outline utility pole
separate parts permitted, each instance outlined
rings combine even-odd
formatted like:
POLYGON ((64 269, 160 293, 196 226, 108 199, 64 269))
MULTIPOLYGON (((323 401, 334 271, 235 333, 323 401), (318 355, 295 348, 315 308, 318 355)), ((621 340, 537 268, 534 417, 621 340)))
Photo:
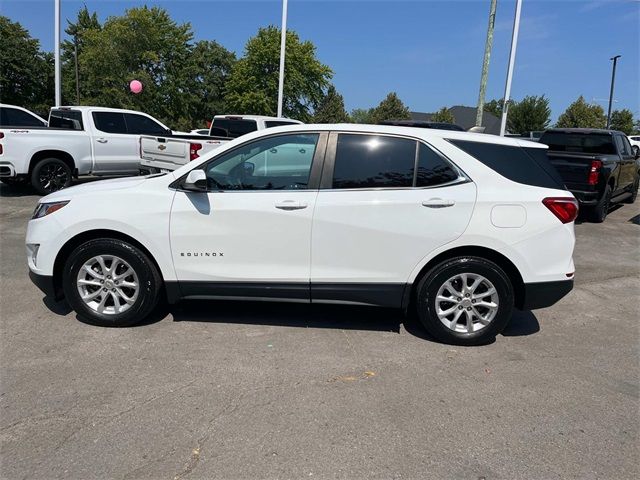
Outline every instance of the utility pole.
POLYGON ((500 133, 500 137, 505 135, 508 110, 508 104, 510 97, 511 84, 512 80, 517 45, 521 12, 522 0, 517 0, 515 13, 509 62, 503 102, 503 106, 500 133))
POLYGON ((612 74, 609 100, 606 127, 608 129, 610 128, 610 124, 612 108, 614 89, 615 76, 617 63, 617 59, 621 57, 621 55, 617 55, 609 59, 613 61, 612 70, 612 74))
POLYGON ((285 56, 286 42, 286 31, 288 0, 283 0, 283 2, 281 32, 281 49, 280 54, 279 77, 278 95, 277 116, 282 118, 283 110, 283 99, 284 77, 285 56))
POLYGON ((482 121, 485 98, 486 88, 490 58, 492 48, 496 9, 497 0, 491 0, 489 19, 487 33, 481 77, 479 94, 477 107, 476 126, 482 126, 482 121))
POLYGON ((60 50, 60 0, 54 0, 55 4, 54 11, 54 65, 55 73, 54 71, 55 94, 55 106, 61 106, 61 73, 60 50))

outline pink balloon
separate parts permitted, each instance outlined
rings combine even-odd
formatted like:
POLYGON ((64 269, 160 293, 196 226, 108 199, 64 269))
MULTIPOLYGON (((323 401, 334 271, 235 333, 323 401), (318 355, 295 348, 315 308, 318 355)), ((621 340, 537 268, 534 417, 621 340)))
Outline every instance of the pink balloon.
POLYGON ((130 83, 130 89, 132 93, 137 94, 141 92, 143 88, 143 86, 141 82, 137 80, 132 80, 130 83))

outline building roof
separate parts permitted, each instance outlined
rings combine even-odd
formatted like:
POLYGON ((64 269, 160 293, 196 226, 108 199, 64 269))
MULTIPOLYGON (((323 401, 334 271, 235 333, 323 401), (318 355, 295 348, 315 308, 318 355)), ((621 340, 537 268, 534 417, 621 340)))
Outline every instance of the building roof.
MULTIPOLYGON (((453 116, 456 124, 467 130, 475 126, 476 114, 477 110, 475 107, 459 106, 454 106, 449 109, 453 116)), ((494 115, 484 110, 482 124, 485 128, 484 133, 499 135, 500 131, 500 119, 494 115)), ((433 113, 410 112, 412 120, 431 121, 433 113)))

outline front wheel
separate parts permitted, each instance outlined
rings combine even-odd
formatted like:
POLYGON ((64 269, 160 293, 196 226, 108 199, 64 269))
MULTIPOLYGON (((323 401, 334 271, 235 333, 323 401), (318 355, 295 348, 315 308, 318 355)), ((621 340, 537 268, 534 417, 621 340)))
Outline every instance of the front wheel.
POLYGON ((91 324, 112 327, 125 327, 141 322, 148 316, 157 304, 162 281, 155 265, 146 254, 136 247, 124 241, 116 239, 97 239, 88 241, 75 249, 66 261, 63 273, 63 289, 68 302, 82 320, 91 324))
POLYGON ((514 303, 513 287, 508 277, 500 267, 491 261, 477 257, 457 257, 443 262, 428 272, 417 286, 417 302, 418 316, 428 332, 438 340, 445 343, 470 346, 489 342, 505 328, 511 317, 514 303))
POLYGON ((57 158, 46 158, 38 162, 33 169, 31 176, 31 183, 34 189, 41 195, 46 195, 70 186, 72 179, 72 172, 70 167, 63 161, 57 158))

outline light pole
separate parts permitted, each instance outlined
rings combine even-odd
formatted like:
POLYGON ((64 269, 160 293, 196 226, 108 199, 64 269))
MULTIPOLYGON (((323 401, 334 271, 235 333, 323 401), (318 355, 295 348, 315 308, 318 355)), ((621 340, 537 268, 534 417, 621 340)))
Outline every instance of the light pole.
POLYGON ((282 118, 283 102, 284 72, 285 60, 286 36, 287 10, 288 0, 283 0, 282 20, 281 31, 281 48, 280 55, 279 76, 278 95, 277 116, 282 118))
POLYGON ((60 50, 60 0, 55 0, 54 15, 54 67, 55 71, 54 73, 55 95, 55 106, 57 107, 61 105, 61 73, 60 50))
POLYGON ((613 100, 614 88, 615 76, 617 63, 617 59, 621 57, 621 55, 617 55, 609 59, 613 61, 612 70, 612 74, 609 100, 606 127, 608 130, 610 127, 611 113, 613 100))
POLYGON ((517 0, 514 21, 512 36, 511 49, 509 59, 509 63, 506 82, 505 91, 503 102, 503 107, 500 132, 500 136, 504 136, 506 128, 508 109, 508 104, 510 96, 511 85, 515 60, 519 29, 522 0, 517 0))

